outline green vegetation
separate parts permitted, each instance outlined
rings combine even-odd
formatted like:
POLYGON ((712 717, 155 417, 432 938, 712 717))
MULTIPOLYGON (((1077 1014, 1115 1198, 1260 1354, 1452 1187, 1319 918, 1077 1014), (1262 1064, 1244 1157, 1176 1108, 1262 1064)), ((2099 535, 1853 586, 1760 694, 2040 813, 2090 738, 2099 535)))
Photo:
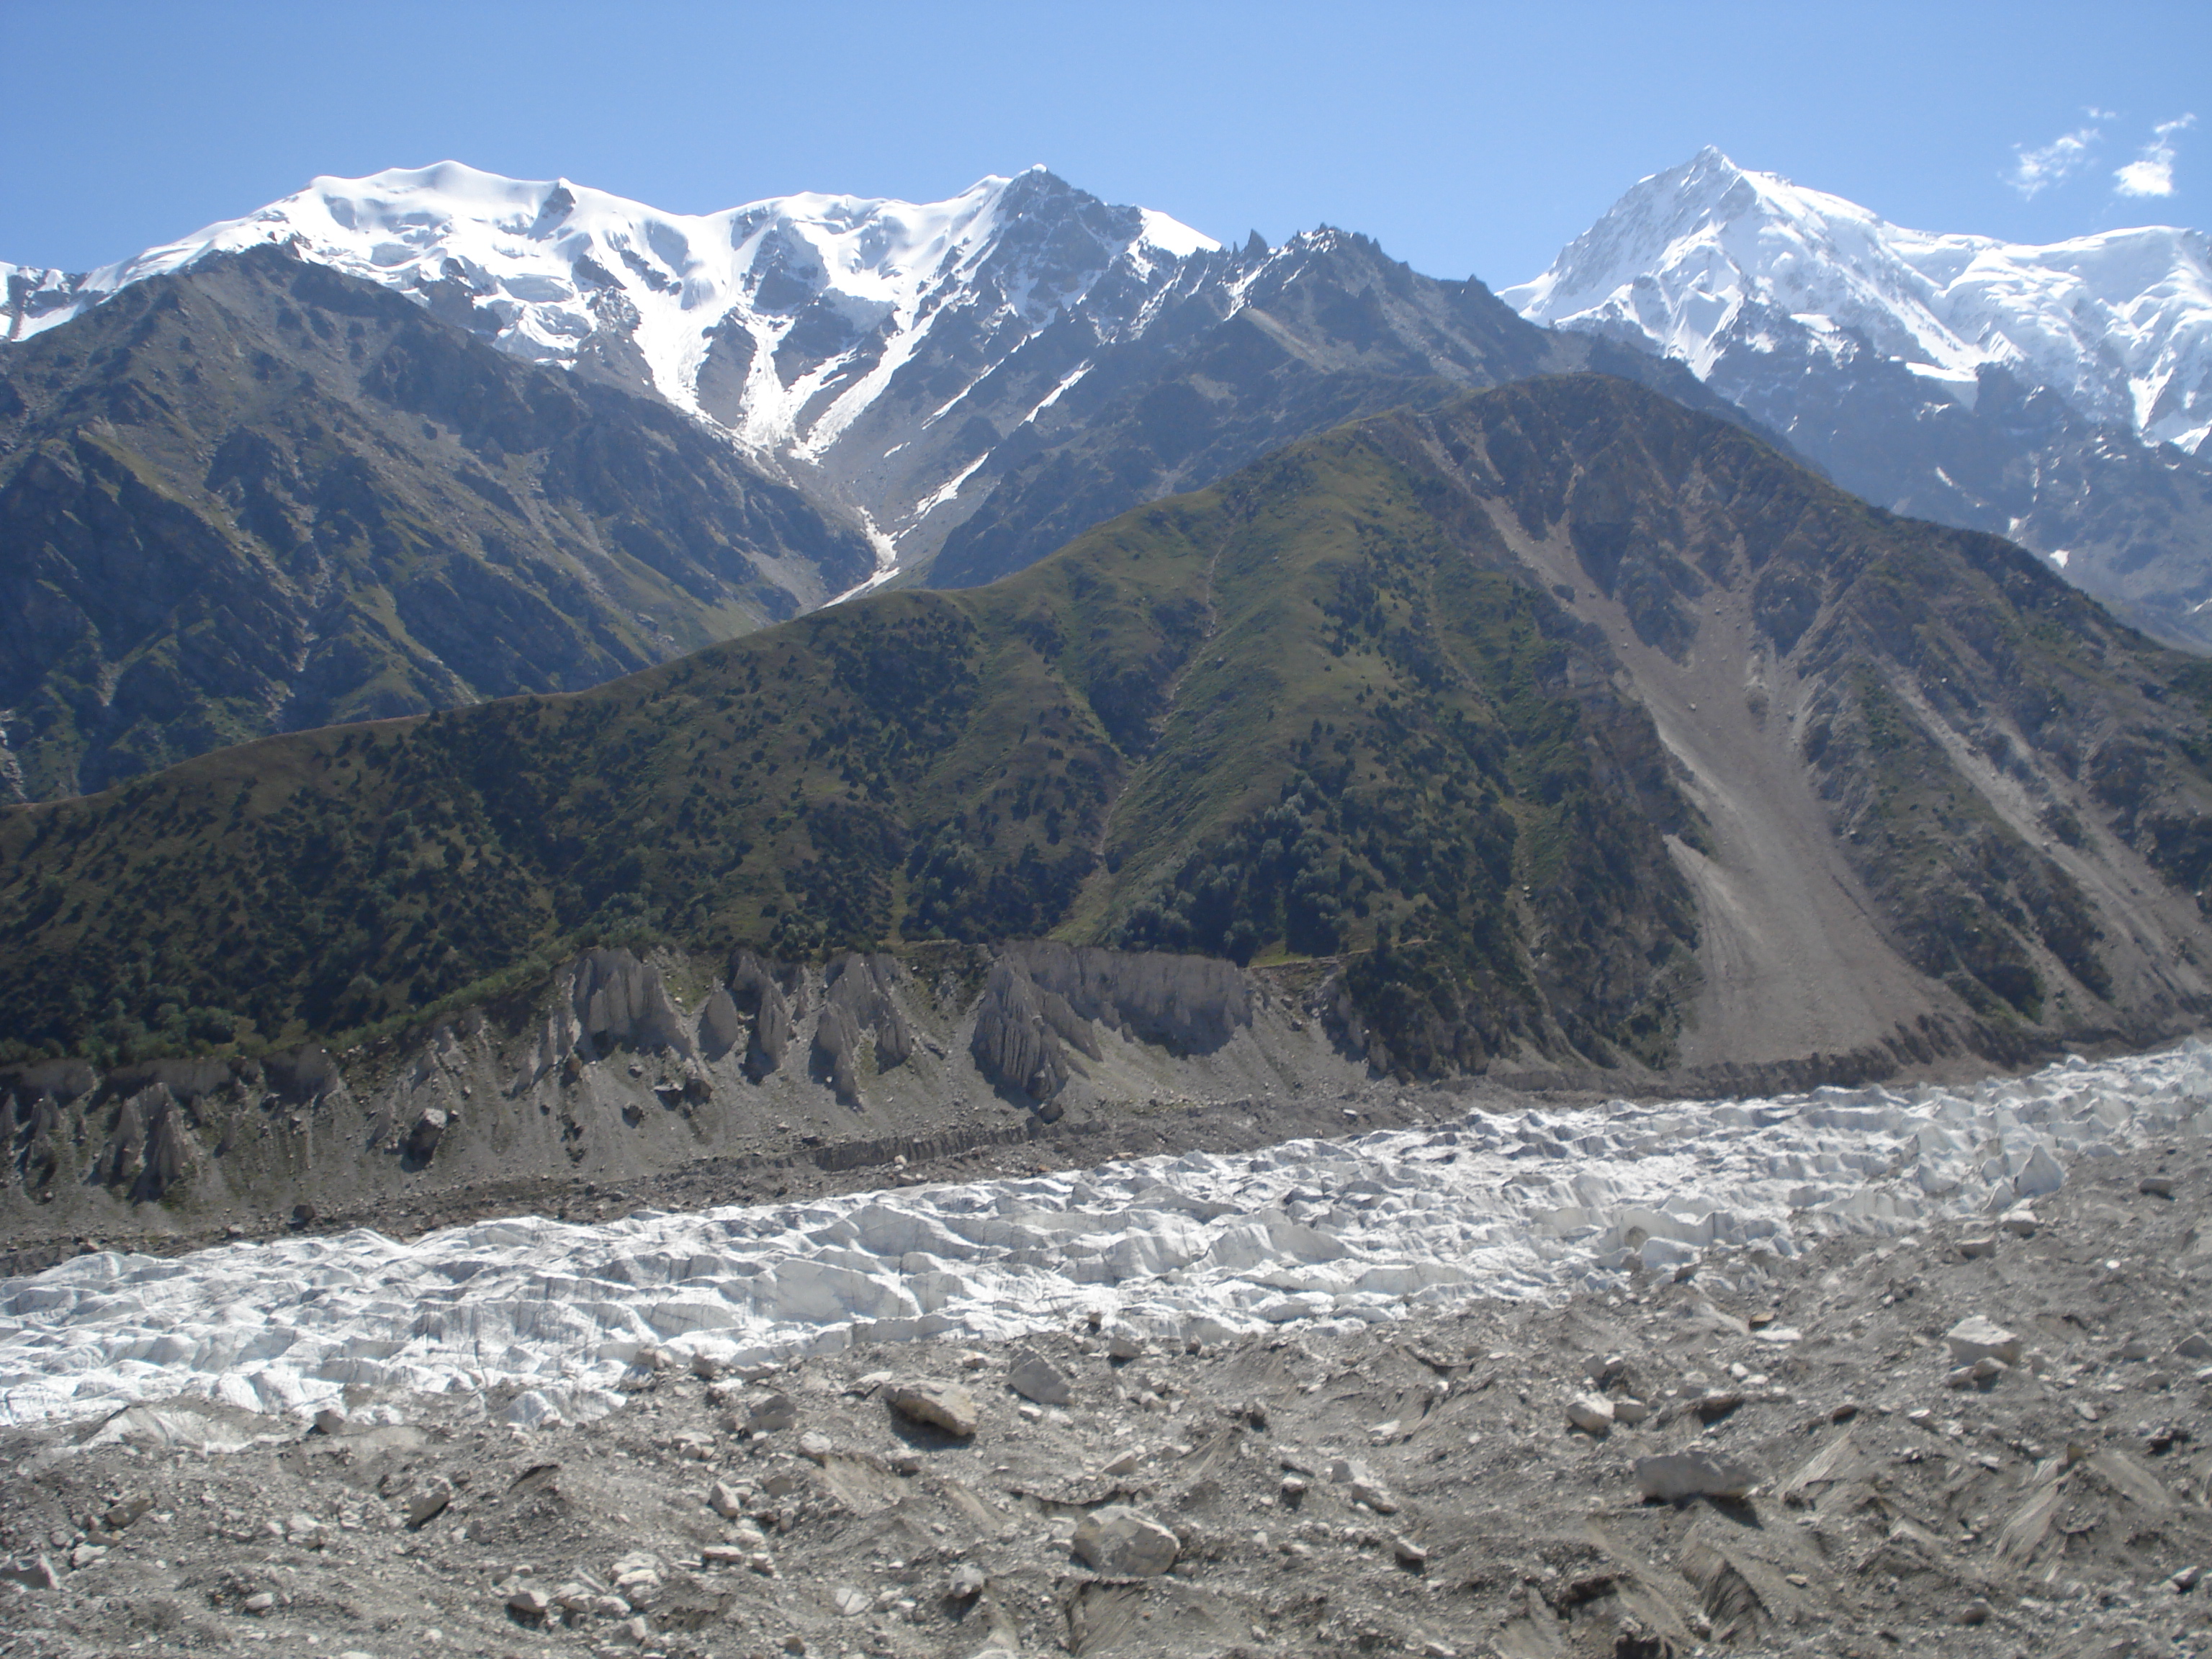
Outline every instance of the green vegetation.
POLYGON ((2175 833, 2205 800, 2206 709, 2185 661, 2128 632, 2001 544, 1896 520, 1842 496, 1739 432, 1623 384, 1577 376, 1477 395, 1437 412, 1393 414, 1287 447, 1201 492, 1133 511, 991 588, 875 594, 592 690, 259 740, 106 792, 0 814, 0 1054, 124 1055, 371 1033, 528 980, 587 941, 670 942, 707 958, 744 946, 785 960, 864 947, 1051 935, 1262 962, 1335 957, 1372 1059, 1407 1075, 1479 1063, 1509 1049, 1664 1063, 1698 984, 1696 908, 1666 841, 1705 846, 1706 832, 1606 638, 1526 562, 1531 538, 1564 538, 1656 651, 1693 651, 1692 602, 1714 585, 1752 592, 1759 624, 1815 694, 1799 741, 1902 948, 1996 1019, 2035 1019, 2048 957, 2102 996, 2094 915, 2064 873, 1989 811, 1944 744, 2002 720, 2036 744, 2071 745, 2119 829, 2180 878, 2203 866, 2205 844, 2175 833))

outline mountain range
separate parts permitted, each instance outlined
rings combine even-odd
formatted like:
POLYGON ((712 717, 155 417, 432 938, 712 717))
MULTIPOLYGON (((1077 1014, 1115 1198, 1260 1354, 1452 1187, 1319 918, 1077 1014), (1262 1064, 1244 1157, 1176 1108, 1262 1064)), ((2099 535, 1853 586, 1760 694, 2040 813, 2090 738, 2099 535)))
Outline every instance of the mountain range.
POLYGON ((1745 168, 1710 148, 1682 166, 1641 180, 1540 276, 1501 295, 1531 320, 1597 336, 1680 362, 1856 494, 1899 511, 2004 535, 2044 554, 2072 580, 2143 625, 2198 649, 2212 641, 2212 243, 2203 232, 2160 227, 2114 230, 2041 246, 1903 228, 1845 199, 1745 168))
POLYGON ((592 939, 675 949, 740 988, 771 965, 951 940, 1061 939, 1259 964, 1305 963, 1330 980, 1342 1039, 1405 1076, 1514 1060, 1659 1068, 1827 1057, 1882 1067, 1966 1050, 2001 1060, 2063 1042, 2152 1036, 2202 1015, 2212 936, 2195 900, 2212 868, 2212 673, 2125 628, 2011 544, 1869 508, 1737 428, 1609 376, 1548 376, 1294 441, 1204 490, 1133 510, 988 587, 873 593, 595 689, 276 738, 205 756, 97 796, 0 816, 0 1001, 16 1052, 132 1054, 204 1042, 352 1041, 530 981, 592 939))
POLYGON ((1685 368, 1611 343, 1532 327, 1480 285, 1419 276, 1361 237, 1329 230, 1228 252, 1156 213, 1110 206, 1037 169, 933 205, 801 196, 687 220, 562 183, 525 185, 453 166, 316 184, 270 209, 88 276, 9 270, 9 343, 0 349, 0 589, 16 620, 0 628, 0 785, 21 799, 77 792, 261 732, 589 684, 884 582, 971 585, 1020 568, 1127 507, 1206 483, 1279 443, 1365 414, 1549 371, 1601 367, 1733 417, 1685 368))
POLYGON ((2172 1030, 2203 1011, 2207 677, 2097 605, 2187 641, 2201 559, 2202 237, 2138 231, 2055 251, 1920 236, 1708 154, 1638 188, 1538 282, 1507 294, 1420 276, 1345 230, 1228 246, 1034 170, 933 205, 795 196, 699 218, 447 166, 314 185, 266 210, 87 276, 9 269, 0 385, 0 768, 26 805, 0 817, 0 1038, 17 1057, 356 1040, 538 980, 593 941, 673 951, 734 988, 850 953, 1048 939, 1316 976, 1341 1041, 1401 1076, 1517 1061, 1659 1070, 1828 1059, 1862 1069, 2172 1030), (1992 525, 1959 481, 2027 474, 2030 510, 1992 525), (2075 541, 2037 554, 1999 536, 2063 523, 2075 541), (1952 490, 1923 518, 1899 516, 1932 477, 1952 490))

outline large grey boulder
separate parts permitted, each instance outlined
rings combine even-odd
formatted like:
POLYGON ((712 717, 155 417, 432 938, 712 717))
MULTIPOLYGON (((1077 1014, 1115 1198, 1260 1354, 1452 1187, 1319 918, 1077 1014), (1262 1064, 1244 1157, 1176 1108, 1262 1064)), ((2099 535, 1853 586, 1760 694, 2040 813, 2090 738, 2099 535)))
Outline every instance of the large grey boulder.
POLYGON ((948 1433, 963 1438, 974 1436, 981 1422, 977 1403, 969 1391, 957 1386, 932 1381, 916 1380, 895 1383, 887 1389, 884 1396, 892 1409, 910 1420, 939 1428, 948 1433))
POLYGON ((1132 1506, 1116 1504, 1105 1506, 1083 1516, 1070 1543, 1073 1555, 1096 1572, 1115 1577, 1147 1577, 1165 1573, 1172 1568, 1180 1553, 1180 1543, 1173 1531, 1132 1506))
POLYGON ((1008 1386, 1018 1395, 1039 1405, 1056 1407, 1066 1406, 1073 1397, 1071 1380, 1050 1362, 1030 1349, 1018 1352, 1007 1376, 1008 1386))

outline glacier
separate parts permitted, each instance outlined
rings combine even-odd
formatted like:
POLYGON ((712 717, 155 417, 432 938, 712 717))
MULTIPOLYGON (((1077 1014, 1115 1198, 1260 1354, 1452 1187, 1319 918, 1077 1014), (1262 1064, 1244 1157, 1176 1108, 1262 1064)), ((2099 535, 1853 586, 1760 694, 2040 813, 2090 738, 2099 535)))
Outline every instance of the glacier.
POLYGON ((74 1420, 185 1395, 276 1414, 429 1393, 466 1395, 519 1425, 588 1418, 612 1408, 624 1381, 656 1364, 744 1364, 877 1341, 1012 1336, 1096 1314, 1159 1335, 1203 1340, 1304 1322, 1373 1323, 1471 1297, 1549 1299, 1623 1286, 1632 1267, 1663 1270, 1726 1252, 1794 1254, 1822 1235, 1905 1233, 1939 1218, 1992 1213, 2059 1187, 2068 1162, 2212 1131, 2212 1047, 2195 1037, 2166 1050, 1957 1086, 1829 1088, 1778 1097, 1530 1109, 1232 1154, 1161 1157, 1030 1178, 896 1188, 779 1206, 650 1213, 590 1225, 518 1215, 398 1241, 369 1231, 223 1246, 175 1258, 96 1253, 0 1285, 0 1424, 74 1420))

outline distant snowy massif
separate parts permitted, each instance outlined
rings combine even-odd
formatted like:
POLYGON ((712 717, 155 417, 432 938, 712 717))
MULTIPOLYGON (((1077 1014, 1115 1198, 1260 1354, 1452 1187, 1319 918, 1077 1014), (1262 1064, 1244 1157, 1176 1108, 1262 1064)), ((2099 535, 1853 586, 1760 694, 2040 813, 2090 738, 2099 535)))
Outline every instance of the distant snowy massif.
POLYGON ((447 162, 350 179, 325 177, 261 210, 82 276, 0 264, 8 295, 7 339, 21 339, 66 321, 132 283, 260 244, 286 245, 304 258, 395 289, 516 356, 653 391, 804 482, 816 473, 887 538, 898 539, 954 497, 1000 432, 960 434, 976 383, 1008 369, 1032 370, 1046 335, 1054 366, 1030 412, 1048 406, 1090 368, 1086 349, 1138 331, 1187 257, 1219 245, 1162 213, 1103 204, 1040 169, 984 179, 950 200, 924 204, 820 194, 784 196, 702 216, 675 214, 565 181, 523 182, 447 162), (915 406, 915 377, 893 381, 917 357, 926 362, 928 407, 915 406))
POLYGON ((1680 359, 1724 392, 1757 380, 1756 359, 1819 355, 1838 362, 1868 353, 1898 362, 1945 397, 1972 406, 1986 368, 2056 391, 2084 415, 2196 453, 2212 430, 2212 240, 2199 231, 2156 227, 2112 231, 2040 246, 1901 228, 1851 202, 1738 166, 1710 147, 1685 165, 1641 180, 1540 276, 1500 295, 1534 322, 1610 335, 1680 359))

